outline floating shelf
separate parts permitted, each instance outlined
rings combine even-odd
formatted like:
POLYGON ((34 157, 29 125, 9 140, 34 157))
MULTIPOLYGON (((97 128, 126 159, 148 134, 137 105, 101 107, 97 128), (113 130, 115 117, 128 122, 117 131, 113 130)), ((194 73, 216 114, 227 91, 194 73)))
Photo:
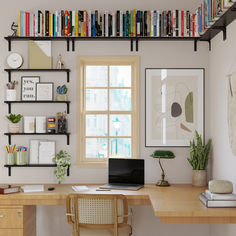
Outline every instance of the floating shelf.
POLYGON ((11 144, 11 136, 19 136, 30 135, 28 136, 35 135, 46 135, 44 136, 51 135, 63 135, 67 137, 67 145, 70 145, 70 133, 4 133, 4 135, 8 136, 8 142, 10 146, 11 144))
MULTIPOLYGON (((4 167, 8 168, 8 176, 11 176, 11 168, 14 167, 55 167, 58 165, 54 164, 28 164, 26 165, 4 165, 4 167)), ((68 165, 67 174, 68 177, 70 174, 70 165, 68 165)))
POLYGON ((11 73, 16 72, 65 72, 67 75, 67 81, 69 84, 70 78, 70 71, 72 70, 68 69, 4 69, 4 71, 8 72, 8 81, 11 82, 11 73))
POLYGON ((8 113, 11 113, 11 105, 14 104, 22 104, 20 103, 28 104, 26 103, 30 104, 32 103, 34 104, 47 103, 54 104, 52 103, 61 104, 66 104, 67 108, 67 114, 69 114, 70 110, 70 103, 72 102, 68 101, 4 101, 4 103, 8 104, 8 113))

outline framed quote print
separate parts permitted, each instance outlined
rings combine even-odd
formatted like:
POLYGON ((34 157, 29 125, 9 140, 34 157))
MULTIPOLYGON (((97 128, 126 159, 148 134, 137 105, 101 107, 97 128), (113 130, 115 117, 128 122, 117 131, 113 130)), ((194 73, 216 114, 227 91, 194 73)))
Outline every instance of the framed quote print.
POLYGON ((39 83, 40 81, 40 77, 38 76, 22 76, 21 79, 21 100, 24 101, 35 101, 36 99, 36 83, 39 83))
POLYGON ((204 69, 183 69, 179 68, 175 69, 162 68, 164 69, 147 68, 145 71, 145 112, 145 147, 157 147, 155 146, 163 147, 167 146, 184 147, 189 146, 190 142, 195 136, 195 129, 201 135, 204 143, 204 69))
POLYGON ((36 100, 39 101, 53 101, 53 90, 54 84, 49 82, 45 83, 36 83, 36 100))

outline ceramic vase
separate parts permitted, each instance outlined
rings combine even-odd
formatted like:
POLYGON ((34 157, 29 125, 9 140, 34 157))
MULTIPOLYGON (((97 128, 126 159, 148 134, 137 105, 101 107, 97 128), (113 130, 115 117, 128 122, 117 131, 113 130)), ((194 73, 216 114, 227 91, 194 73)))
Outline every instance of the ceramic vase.
POLYGON ((57 94, 56 99, 56 101, 67 101, 67 95, 65 94, 57 94))
POLYGON ((192 184, 193 186, 202 187, 207 185, 207 171, 205 170, 193 170, 192 173, 192 184))
POLYGON ((19 123, 9 123, 8 127, 9 131, 9 133, 19 133, 20 127, 19 123))

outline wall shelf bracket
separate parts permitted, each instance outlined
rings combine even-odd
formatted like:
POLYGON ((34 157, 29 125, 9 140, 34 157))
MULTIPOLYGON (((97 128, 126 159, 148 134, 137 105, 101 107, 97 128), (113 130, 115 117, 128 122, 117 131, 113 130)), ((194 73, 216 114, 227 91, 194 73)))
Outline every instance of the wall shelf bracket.
POLYGON ((11 51, 11 39, 9 38, 7 39, 8 43, 8 51, 11 51))
POLYGON ((139 41, 137 37, 136 40, 136 53, 139 49, 139 41))
POLYGON ((130 42, 130 51, 133 51, 133 39, 131 39, 130 42))
POLYGON ((72 50, 74 53, 75 49, 75 40, 74 39, 70 40, 72 41, 72 50))
POLYGON ((67 50, 69 53, 70 49, 70 39, 69 38, 65 41, 67 41, 67 50))
POLYGON ((227 39, 226 30, 226 26, 216 26, 212 27, 212 30, 221 30, 223 33, 223 40, 225 41, 227 39))
POLYGON ((211 51, 211 40, 208 40, 209 46, 209 51, 211 51))
POLYGON ((194 41, 194 50, 196 53, 197 49, 197 44, 198 40, 196 38, 194 41))

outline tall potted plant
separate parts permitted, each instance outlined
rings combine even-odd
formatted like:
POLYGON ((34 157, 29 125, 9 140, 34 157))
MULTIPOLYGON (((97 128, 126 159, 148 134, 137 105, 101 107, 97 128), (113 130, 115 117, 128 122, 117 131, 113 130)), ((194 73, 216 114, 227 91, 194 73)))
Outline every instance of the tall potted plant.
POLYGON ((17 114, 11 114, 5 117, 10 121, 8 128, 9 130, 9 133, 19 133, 20 128, 19 123, 22 117, 22 115, 21 114, 15 115, 17 114))
POLYGON ((202 137, 197 133, 199 132, 195 131, 196 141, 193 139, 193 141, 190 141, 190 157, 187 158, 188 162, 189 162, 193 169, 192 176, 192 185, 195 186, 206 186, 207 184, 207 172, 206 170, 208 162, 210 149, 211 147, 211 140, 210 138, 205 146, 202 143, 202 137))

